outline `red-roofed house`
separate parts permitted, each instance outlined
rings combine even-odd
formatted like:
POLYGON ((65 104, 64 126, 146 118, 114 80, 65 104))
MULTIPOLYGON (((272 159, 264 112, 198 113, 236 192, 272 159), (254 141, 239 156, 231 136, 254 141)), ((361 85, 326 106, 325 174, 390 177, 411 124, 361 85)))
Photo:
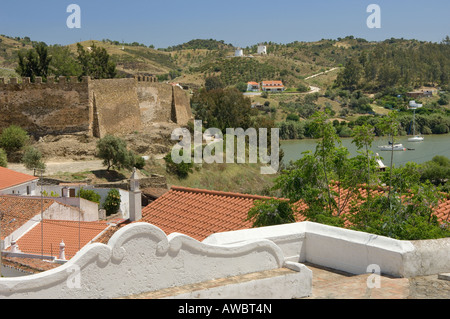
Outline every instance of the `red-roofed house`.
POLYGON ((0 195, 5 195, 9 194, 18 195, 36 195, 36 191, 37 187, 38 177, 33 176, 26 174, 14 171, 0 166, 0 195))
POLYGON ((86 245, 96 240, 110 225, 106 221, 92 222, 62 221, 60 220, 45 220, 37 224, 20 238, 16 241, 18 248, 23 253, 39 255, 51 256, 59 258, 60 249, 60 245, 63 241, 65 249, 65 258, 69 260, 82 248, 86 245), (42 237, 42 229, 45 236, 42 237), (42 244, 42 238, 44 239, 42 244))
POLYGON ((286 89, 285 88, 283 84, 282 81, 264 81, 261 83, 261 87, 262 91, 269 92, 282 92, 286 89))
POLYGON ((260 91, 260 87, 259 83, 255 82, 248 82, 247 85, 247 91, 252 92, 258 92, 260 91))
POLYGON ((172 187, 169 191, 142 209, 142 221, 152 224, 160 228, 167 234, 176 232, 184 234, 200 241, 214 233, 252 228, 252 221, 246 221, 248 211, 253 207, 255 200, 269 199, 270 197, 207 190, 181 187, 172 187))

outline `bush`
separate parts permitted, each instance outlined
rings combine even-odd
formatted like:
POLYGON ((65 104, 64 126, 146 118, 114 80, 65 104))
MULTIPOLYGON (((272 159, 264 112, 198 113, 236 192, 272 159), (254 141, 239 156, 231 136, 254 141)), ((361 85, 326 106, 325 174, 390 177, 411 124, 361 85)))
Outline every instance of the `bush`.
POLYGON ((0 147, 0 165, 1 167, 5 167, 6 169, 7 165, 7 156, 6 152, 2 149, 0 147))
POLYGON ((13 125, 3 130, 0 136, 0 146, 7 152, 8 156, 12 153, 16 151, 21 150, 26 144, 29 139, 27 132, 18 126, 13 125))
POLYGON ((116 189, 111 189, 108 193, 107 197, 104 202, 103 207, 106 211, 107 216, 109 216, 115 214, 119 211, 121 202, 120 195, 119 191, 116 189))
POLYGON ((298 122, 300 118, 297 114, 289 114, 286 119, 288 121, 294 121, 298 122))
POLYGON ((256 201, 254 205, 250 210, 248 214, 247 219, 253 222, 253 227, 261 227, 284 224, 291 223, 295 223, 295 218, 293 209, 289 202, 275 199, 270 199, 268 200, 256 201))
POLYGON ((300 92, 307 92, 309 91, 309 87, 303 84, 299 84, 297 88, 297 91, 300 92))
POLYGON ((24 154, 22 158, 22 161, 27 169, 36 171, 36 169, 40 170, 44 170, 46 169, 46 165, 45 164, 42 160, 42 156, 41 152, 37 149, 33 147, 29 146, 25 150, 24 154))
MULTIPOLYGON (((192 162, 188 163, 182 162, 178 164, 174 162, 172 158, 171 153, 168 153, 164 158, 164 160, 166 164, 166 171, 171 174, 173 174, 183 179, 188 177, 189 173, 193 173, 193 164, 192 162)), ((180 150, 180 156, 182 156, 184 151, 180 150)))
POLYGON ((81 198, 100 204, 100 201, 101 197, 99 194, 92 190, 89 190, 82 188, 78 191, 77 196, 77 197, 81 198))

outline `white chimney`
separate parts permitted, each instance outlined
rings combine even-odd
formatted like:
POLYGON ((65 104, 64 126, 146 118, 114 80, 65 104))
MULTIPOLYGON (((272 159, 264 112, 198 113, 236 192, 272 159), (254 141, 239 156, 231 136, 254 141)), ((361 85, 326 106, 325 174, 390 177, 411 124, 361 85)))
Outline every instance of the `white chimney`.
POLYGON ((59 260, 66 260, 65 255, 65 244, 62 240, 59 246, 60 246, 59 256, 59 260))
POLYGON ((22 251, 20 251, 18 246, 15 240, 13 239, 11 242, 11 253, 19 253, 22 251))
POLYGON ((134 167, 132 175, 130 178, 130 189, 129 196, 130 194, 129 203, 129 215, 130 221, 139 221, 142 217, 142 197, 139 185, 139 176, 136 170, 134 167))

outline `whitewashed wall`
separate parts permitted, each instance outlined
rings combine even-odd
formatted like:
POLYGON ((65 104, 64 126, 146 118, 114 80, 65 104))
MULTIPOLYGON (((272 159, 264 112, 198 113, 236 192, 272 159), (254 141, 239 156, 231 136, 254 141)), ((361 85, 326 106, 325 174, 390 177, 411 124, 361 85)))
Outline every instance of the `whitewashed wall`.
POLYGON ((372 271, 372 267, 368 270, 369 266, 377 265, 383 274, 399 277, 410 277, 426 275, 432 275, 450 272, 450 238, 446 239, 418 241, 401 241, 381 236, 308 222, 298 223, 214 234, 204 240, 204 243, 221 245, 235 243, 251 239, 269 239, 279 246, 289 260, 300 262, 308 262, 327 267, 348 272, 354 274, 363 274, 372 271))
POLYGON ((158 227, 145 223, 133 223, 116 232, 107 245, 97 243, 86 246, 73 258, 67 263, 49 271, 20 278, 0 278, 0 297, 7 298, 109 298, 125 296, 172 287, 202 282, 214 279, 279 268, 284 265, 284 257, 281 249, 269 240, 259 240, 223 246, 206 245, 182 234, 173 234, 166 236, 158 227))

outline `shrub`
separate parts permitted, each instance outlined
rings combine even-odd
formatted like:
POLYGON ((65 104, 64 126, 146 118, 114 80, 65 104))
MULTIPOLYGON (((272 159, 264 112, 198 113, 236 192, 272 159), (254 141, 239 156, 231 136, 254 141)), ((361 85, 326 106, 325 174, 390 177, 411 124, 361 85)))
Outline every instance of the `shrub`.
POLYGON ((26 142, 30 139, 26 131, 19 127, 12 124, 11 126, 3 130, 0 136, 0 146, 6 151, 8 155, 23 148, 26 144, 26 142))
MULTIPOLYGON (((177 164, 172 160, 171 152, 164 157, 164 160, 166 164, 166 171, 171 174, 173 174, 183 179, 188 177, 189 173, 193 173, 193 164, 192 162, 188 163, 182 162, 177 164)), ((184 151, 180 150, 180 156, 182 156, 184 151)))
POLYGON ((46 169, 46 165, 45 164, 42 160, 42 156, 41 152, 37 149, 33 147, 29 146, 25 150, 24 154, 22 158, 22 161, 27 169, 36 171, 36 169, 40 170, 44 170, 46 169))
POLYGON ((292 207, 289 202, 275 199, 268 199, 270 200, 255 201, 255 204, 250 210, 247 217, 247 220, 253 221, 253 227, 261 227, 284 224, 289 223, 295 223, 295 218, 294 213, 292 207))
POLYGON ((1 167, 5 167, 6 169, 7 165, 7 156, 6 152, 2 149, 0 147, 0 165, 1 167))
POLYGON ((288 121, 294 121, 298 122, 300 118, 297 114, 289 114, 286 119, 288 121))
POLYGON ((101 197, 99 194, 92 190, 89 190, 82 188, 78 191, 77 196, 77 197, 81 198, 100 204, 100 201, 101 197))
POLYGON ((103 207, 106 211, 107 216, 109 216, 115 214, 119 211, 121 202, 120 195, 119 191, 116 189, 111 189, 108 193, 107 197, 104 202, 103 207))

